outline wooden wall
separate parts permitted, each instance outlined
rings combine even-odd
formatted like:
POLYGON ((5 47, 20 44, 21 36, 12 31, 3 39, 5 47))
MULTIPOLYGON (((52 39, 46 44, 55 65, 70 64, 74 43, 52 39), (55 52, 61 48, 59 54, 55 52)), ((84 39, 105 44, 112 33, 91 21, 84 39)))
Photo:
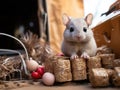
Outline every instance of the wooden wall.
POLYGON ((83 5, 83 1, 81 0, 46 0, 47 8, 48 17, 49 29, 49 38, 50 44, 53 50, 54 48, 55 52, 61 52, 60 49, 63 37, 62 34, 63 36, 63 32, 65 28, 65 27, 62 22, 62 14, 65 13, 69 15, 69 16, 76 17, 82 17, 84 12, 83 9, 84 8, 83 5))

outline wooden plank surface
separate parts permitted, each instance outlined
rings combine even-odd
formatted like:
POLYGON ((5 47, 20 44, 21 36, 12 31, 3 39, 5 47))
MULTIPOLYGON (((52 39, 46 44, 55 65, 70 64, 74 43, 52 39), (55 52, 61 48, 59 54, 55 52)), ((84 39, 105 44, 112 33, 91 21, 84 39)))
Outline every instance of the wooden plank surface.
POLYGON ((113 86, 102 88, 92 88, 90 84, 88 83, 79 83, 70 82, 66 83, 63 85, 47 86, 42 85, 44 84, 36 85, 32 86, 34 85, 32 85, 28 87, 19 88, 17 89, 12 89, 15 90, 120 90, 120 88, 112 87, 113 86))

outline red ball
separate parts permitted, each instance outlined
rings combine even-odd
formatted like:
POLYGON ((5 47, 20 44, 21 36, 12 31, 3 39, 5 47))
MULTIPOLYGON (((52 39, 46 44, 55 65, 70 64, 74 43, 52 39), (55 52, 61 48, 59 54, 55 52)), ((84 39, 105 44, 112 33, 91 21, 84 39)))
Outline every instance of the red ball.
POLYGON ((43 76, 44 72, 44 67, 42 66, 40 67, 38 67, 36 71, 37 72, 42 76, 43 76))
POLYGON ((39 72, 33 71, 31 74, 32 78, 35 79, 40 79, 42 77, 41 74, 37 73, 39 72))
POLYGON ((58 53, 57 56, 64 56, 64 54, 62 53, 58 53))

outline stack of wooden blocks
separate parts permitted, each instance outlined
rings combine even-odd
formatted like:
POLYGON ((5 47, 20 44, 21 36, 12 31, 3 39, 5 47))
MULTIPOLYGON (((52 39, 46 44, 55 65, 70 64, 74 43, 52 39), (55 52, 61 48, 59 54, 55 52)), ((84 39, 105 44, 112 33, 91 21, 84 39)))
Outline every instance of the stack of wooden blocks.
POLYGON ((73 60, 69 60, 69 58, 67 58, 63 56, 62 56, 58 58, 52 62, 51 62, 53 67, 51 68, 54 70, 52 70, 55 76, 56 82, 60 82, 75 81, 85 80, 89 80, 92 86, 95 87, 101 87, 108 86, 112 84, 115 86, 120 86, 120 59, 115 59, 115 54, 111 53, 106 53, 108 54, 99 54, 93 57, 90 57, 90 59, 86 60, 82 58, 80 58, 73 60))

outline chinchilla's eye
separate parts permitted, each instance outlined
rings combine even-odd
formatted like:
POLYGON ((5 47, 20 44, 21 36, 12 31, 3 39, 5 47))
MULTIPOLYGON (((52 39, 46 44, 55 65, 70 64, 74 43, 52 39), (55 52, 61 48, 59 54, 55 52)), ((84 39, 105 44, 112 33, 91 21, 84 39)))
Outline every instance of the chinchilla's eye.
POLYGON ((87 32, 87 28, 84 27, 83 30, 85 32, 87 32))
POLYGON ((74 30, 74 28, 72 26, 70 29, 70 32, 73 32, 74 30))

